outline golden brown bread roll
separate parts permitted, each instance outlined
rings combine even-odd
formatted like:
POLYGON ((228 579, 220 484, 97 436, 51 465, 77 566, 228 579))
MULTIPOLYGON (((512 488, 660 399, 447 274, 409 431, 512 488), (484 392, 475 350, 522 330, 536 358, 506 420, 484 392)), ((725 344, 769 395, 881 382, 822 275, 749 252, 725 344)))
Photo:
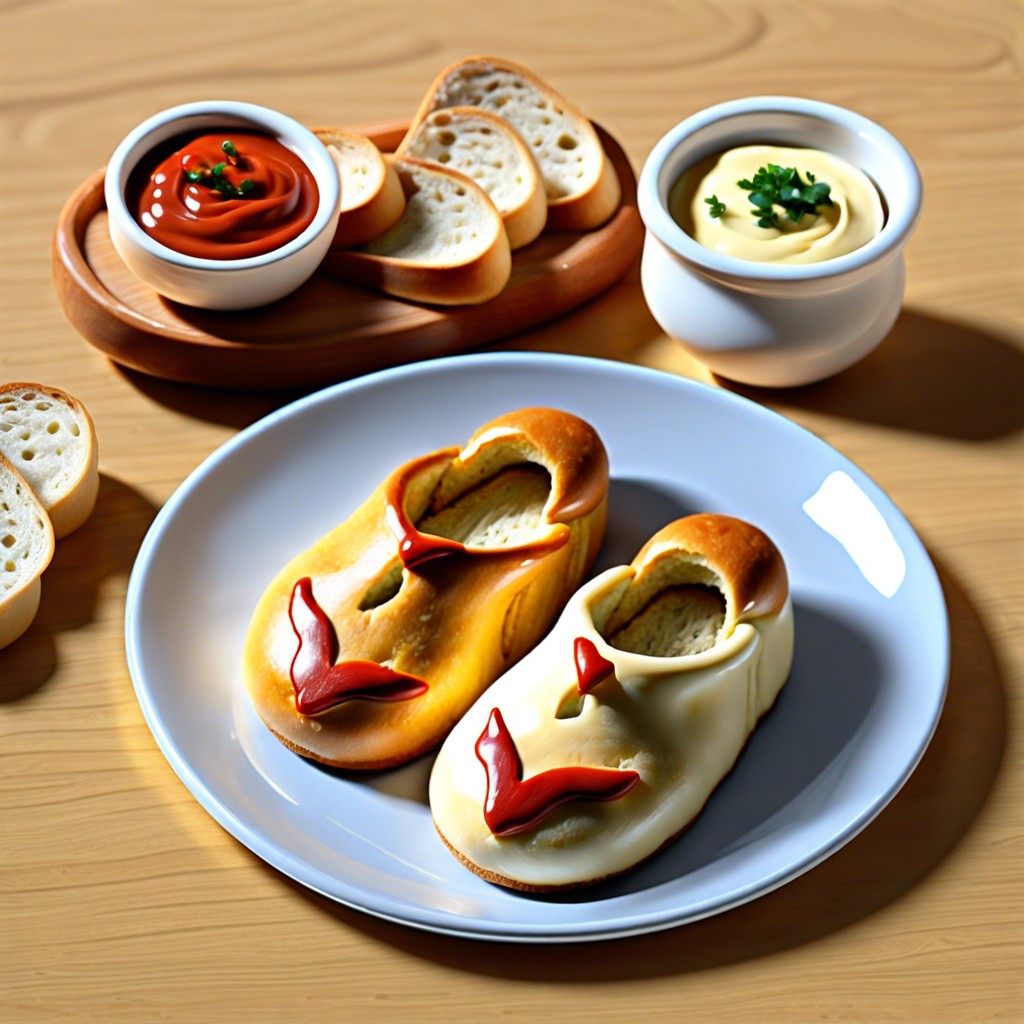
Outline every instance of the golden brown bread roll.
POLYGON ((480 428, 461 451, 453 446, 413 459, 394 471, 346 521, 290 562, 267 588, 252 617, 244 652, 244 679, 258 714, 286 746, 323 763, 351 769, 377 769, 399 764, 435 747, 480 693, 539 640, 591 566, 603 538, 608 482, 607 454, 590 425, 567 412, 535 408, 509 413, 480 428))

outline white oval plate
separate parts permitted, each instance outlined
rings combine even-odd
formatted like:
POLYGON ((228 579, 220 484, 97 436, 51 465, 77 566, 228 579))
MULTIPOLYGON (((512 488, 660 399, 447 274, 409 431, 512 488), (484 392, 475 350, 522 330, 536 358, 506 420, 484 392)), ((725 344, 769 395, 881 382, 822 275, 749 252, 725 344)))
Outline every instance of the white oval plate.
POLYGON ((386 371, 328 388, 274 413, 234 437, 193 472, 159 513, 140 550, 127 590, 126 639, 129 667, 143 712, 164 755, 196 798, 226 830, 285 875, 343 904, 411 926, 469 937, 526 941, 571 941, 617 937, 668 928, 737 906, 798 876, 844 845, 873 819, 908 779, 933 733, 944 701, 948 667, 948 622, 941 588, 922 544, 890 500, 848 460, 794 423, 728 392, 658 372, 606 361, 522 353, 461 356, 386 371), (393 772, 362 777, 324 769, 285 750, 257 719, 241 686, 239 666, 247 622, 260 594, 281 565, 347 516, 390 470, 414 455, 466 440, 476 427, 506 411, 529 405, 561 406, 591 421, 607 444, 612 471, 608 533, 595 571, 628 561, 649 535, 669 520, 694 511, 730 512, 758 524, 777 542, 788 564, 796 615, 797 653, 788 685, 699 819, 674 845, 630 874, 590 890, 559 897, 527 897, 486 884, 456 861, 437 838, 425 799, 430 757, 393 772))

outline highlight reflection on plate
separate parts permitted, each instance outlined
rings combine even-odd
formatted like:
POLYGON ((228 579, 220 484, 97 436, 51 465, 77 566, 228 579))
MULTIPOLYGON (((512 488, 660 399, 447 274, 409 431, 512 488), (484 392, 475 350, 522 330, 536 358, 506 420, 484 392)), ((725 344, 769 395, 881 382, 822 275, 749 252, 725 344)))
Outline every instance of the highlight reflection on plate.
POLYGON ((943 706, 948 668, 948 625, 941 588, 920 541, 889 499, 844 457, 796 425, 736 395, 669 375, 596 359, 515 353, 456 357, 383 372, 332 387, 276 412, 238 435, 202 464, 162 509, 142 546, 129 586, 125 626, 129 666, 141 707, 162 751, 191 792, 222 826, 266 861, 304 885, 346 905, 415 927, 478 938, 529 941, 575 941, 637 934, 679 925, 738 905, 795 878, 841 847, 870 822, 902 786, 924 752, 943 706), (239 669, 245 630, 258 596, 282 564, 348 515, 392 468, 412 456, 466 440, 479 424, 527 404, 560 406, 592 422, 606 443, 612 470, 608 531, 596 571, 629 561, 649 535, 670 520, 694 511, 727 512, 750 520, 771 535, 786 559, 795 609, 796 655, 791 680, 698 820, 676 843, 637 870, 596 888, 554 897, 527 897, 491 886, 461 866, 436 837, 425 798, 430 756, 394 772, 361 776, 324 769, 285 750, 261 724, 242 689, 239 669))

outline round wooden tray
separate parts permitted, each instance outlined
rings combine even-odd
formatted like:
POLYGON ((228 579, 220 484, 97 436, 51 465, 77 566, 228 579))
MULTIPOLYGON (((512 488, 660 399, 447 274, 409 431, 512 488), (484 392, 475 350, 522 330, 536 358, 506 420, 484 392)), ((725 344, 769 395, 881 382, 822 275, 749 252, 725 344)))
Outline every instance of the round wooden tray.
MULTIPOLYGON (((332 277, 326 265, 291 296, 260 309, 226 313, 194 309, 163 299, 129 271, 115 251, 108 235, 101 169, 75 190, 63 209, 55 232, 52 265, 54 285, 66 317, 88 342, 117 363, 164 379, 241 390, 265 390, 321 386, 378 369, 454 353, 531 328, 586 302, 622 278, 640 254, 644 232, 636 204, 636 180, 623 150, 609 134, 597 129, 622 183, 622 205, 609 222, 590 233, 544 233, 537 241, 513 254, 512 278, 500 295, 482 306, 434 307, 395 299, 332 277)), ((386 152, 394 149, 404 135, 409 122, 382 122, 355 128, 386 152)))

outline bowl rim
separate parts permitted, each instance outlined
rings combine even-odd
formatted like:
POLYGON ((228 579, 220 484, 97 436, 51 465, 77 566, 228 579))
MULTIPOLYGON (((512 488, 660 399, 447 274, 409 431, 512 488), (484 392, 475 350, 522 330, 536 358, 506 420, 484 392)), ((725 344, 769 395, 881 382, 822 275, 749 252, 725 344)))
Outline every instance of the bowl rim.
MULTIPOLYGON (((734 280, 777 282, 826 279, 860 271, 870 264, 887 262, 887 257, 895 256, 911 235, 920 216, 923 196, 922 176, 909 152, 891 133, 867 117, 832 103, 794 96, 764 95, 730 100, 707 107, 684 119, 662 136, 649 153, 638 180, 638 208, 647 229, 666 248, 696 270, 734 280), (714 251, 697 242, 673 219, 661 194, 663 167, 679 148, 696 133, 718 123, 743 116, 758 115, 769 118, 777 114, 796 114, 825 122, 872 142, 888 154, 906 184, 908 200, 898 209, 890 208, 882 229, 868 242, 851 252, 825 260, 803 264, 784 264, 746 260, 714 251)), ((747 128, 737 131, 736 144, 740 144, 747 128)))
POLYGON ((274 264, 287 259, 314 242, 329 226, 340 205, 340 180, 337 167, 326 148, 313 132, 288 115, 273 109, 249 102, 224 99, 196 101, 177 105, 155 113, 133 128, 116 147, 104 171, 104 194, 109 218, 126 242, 143 250, 150 256, 176 266, 194 270, 220 272, 249 270, 274 264), (124 190, 131 172, 153 147, 168 138, 188 132, 191 123, 198 129, 211 126, 218 121, 229 127, 247 125, 271 135, 302 160, 314 178, 319 194, 318 206, 312 221, 299 235, 269 252, 243 258, 221 259, 191 256, 158 242, 142 229, 125 202, 124 190), (147 147, 145 142, 158 133, 160 138, 147 147))

